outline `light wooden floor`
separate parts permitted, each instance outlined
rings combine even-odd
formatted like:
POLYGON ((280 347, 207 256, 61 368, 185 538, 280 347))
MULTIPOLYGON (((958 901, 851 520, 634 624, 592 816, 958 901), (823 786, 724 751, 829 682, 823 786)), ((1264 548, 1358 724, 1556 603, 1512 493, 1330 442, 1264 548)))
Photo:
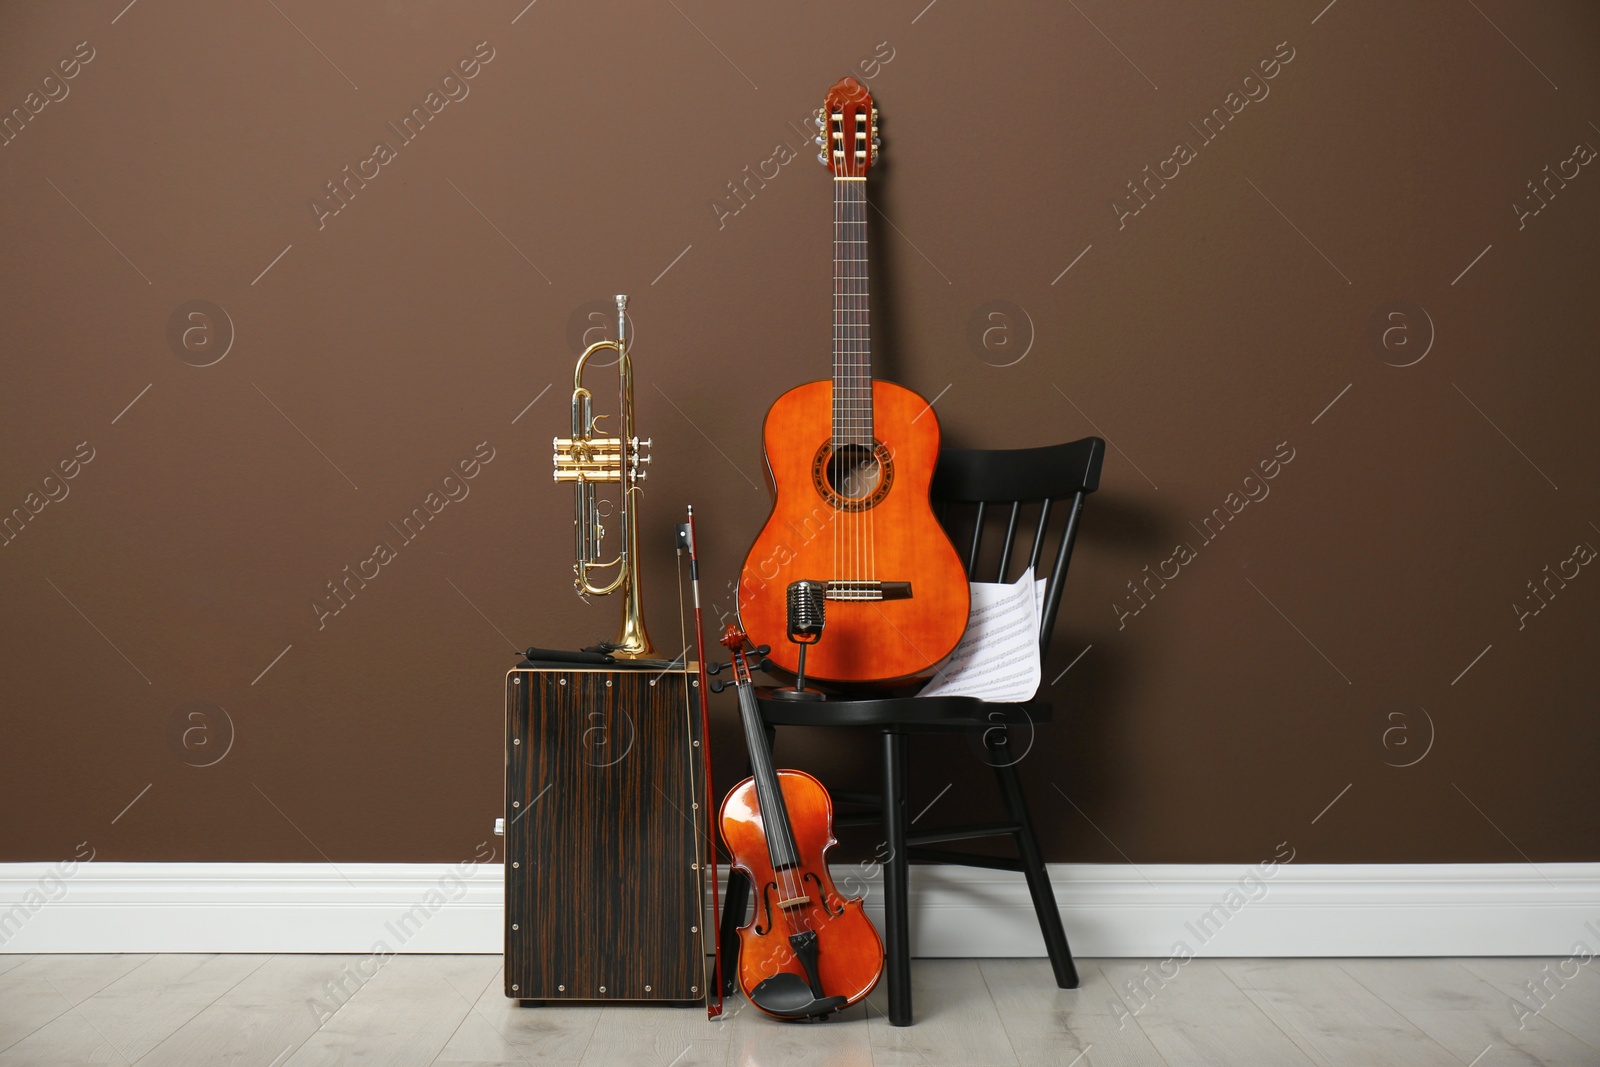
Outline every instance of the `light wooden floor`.
POLYGON ((881 1014, 882 992, 828 1024, 779 1024, 734 1001, 722 1023, 709 1023, 700 1009, 618 1006, 522 1008, 502 997, 497 956, 394 956, 362 985, 351 979, 337 999, 326 988, 360 958, 330 956, 0 956, 0 1065, 104 1063, 302 1067, 315 1064, 614 1064, 689 1067, 702 1064, 982 1065, 1049 1064, 1061 1067, 1172 1065, 1378 1067, 1600 1065, 1600 980, 1593 967, 1555 960, 1200 960, 1159 972, 1153 961, 1080 961, 1081 989, 1057 990, 1044 960, 919 960, 914 965, 917 1025, 893 1029, 881 1014), (337 1010, 319 1020, 313 999, 337 1010), (1523 984, 1543 982, 1539 1004, 1523 984))

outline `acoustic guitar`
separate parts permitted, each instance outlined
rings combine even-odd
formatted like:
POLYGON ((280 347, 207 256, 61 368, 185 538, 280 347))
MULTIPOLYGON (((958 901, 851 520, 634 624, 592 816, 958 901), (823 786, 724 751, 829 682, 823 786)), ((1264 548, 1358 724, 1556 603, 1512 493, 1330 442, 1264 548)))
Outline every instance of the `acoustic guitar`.
POLYGON ((819 681, 842 683, 900 682, 926 676, 952 651, 966 628, 971 596, 963 565, 931 509, 928 492, 941 441, 938 420, 930 404, 908 388, 873 378, 870 346, 866 179, 878 152, 877 113, 867 89, 850 77, 833 85, 817 118, 824 149, 820 157, 834 177, 833 377, 792 388, 771 405, 762 437, 774 498, 773 510, 745 560, 737 590, 740 619, 752 639, 773 647, 768 661, 793 674, 798 667, 798 646, 786 641, 786 587, 799 579, 826 581, 828 638, 810 647, 806 673, 819 681))

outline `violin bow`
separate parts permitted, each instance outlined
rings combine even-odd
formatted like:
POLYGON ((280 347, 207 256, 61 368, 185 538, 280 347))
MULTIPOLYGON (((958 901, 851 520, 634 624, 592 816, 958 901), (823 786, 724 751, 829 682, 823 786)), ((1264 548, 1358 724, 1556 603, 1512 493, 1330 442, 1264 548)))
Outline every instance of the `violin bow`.
POLYGON ((709 689, 693 510, 691 504, 687 508, 687 521, 679 526, 679 550, 688 552, 696 640, 704 787, 703 811, 705 824, 707 866, 710 870, 713 893, 713 923, 710 933, 713 941, 715 962, 715 984, 706 997, 708 1019, 715 1019, 723 1013, 723 970, 720 931, 720 891, 718 882, 710 734, 709 689))

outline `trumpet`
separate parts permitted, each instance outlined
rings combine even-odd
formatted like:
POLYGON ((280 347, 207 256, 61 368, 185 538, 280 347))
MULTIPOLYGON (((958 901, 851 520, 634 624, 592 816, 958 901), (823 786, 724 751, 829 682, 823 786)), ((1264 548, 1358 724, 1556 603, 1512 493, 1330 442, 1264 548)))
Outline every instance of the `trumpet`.
POLYGON ((642 494, 651 439, 634 436, 632 371, 626 335, 626 295, 616 295, 617 340, 591 343, 578 358, 574 372, 571 438, 554 437, 554 481, 573 484, 575 539, 574 587, 580 597, 623 593, 622 617, 616 640, 607 643, 610 654, 621 659, 648 659, 657 658, 644 626, 638 566, 637 494, 642 494), (600 436, 597 423, 608 415, 593 415, 593 395, 583 384, 586 363, 603 349, 616 352, 619 381, 619 408, 615 436, 600 436), (602 561, 602 544, 606 531, 601 522, 603 498, 596 487, 615 483, 619 488, 616 512, 620 529, 620 546, 616 558, 602 561), (591 574, 617 568, 608 582, 591 574))

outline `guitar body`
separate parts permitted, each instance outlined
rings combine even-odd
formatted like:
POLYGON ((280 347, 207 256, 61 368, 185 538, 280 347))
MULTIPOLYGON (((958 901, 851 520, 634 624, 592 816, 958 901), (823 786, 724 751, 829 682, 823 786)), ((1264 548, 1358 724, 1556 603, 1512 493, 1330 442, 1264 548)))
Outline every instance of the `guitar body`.
MULTIPOLYGON (((793 840, 801 860, 797 882, 811 901, 789 913, 787 923, 812 926, 818 934, 817 967, 822 985, 831 996, 844 997, 846 1007, 867 995, 879 979, 883 957, 882 941, 858 898, 843 900, 831 880, 824 854, 836 842, 831 830, 832 804, 823 786, 811 775, 795 770, 774 771, 791 821, 793 840)), ((806 977, 787 938, 790 929, 777 905, 782 896, 780 877, 771 863, 754 777, 732 788, 722 804, 720 819, 724 841, 732 854, 734 868, 749 878, 756 907, 751 923, 740 929, 739 982, 747 999, 761 1007, 755 988, 779 972, 806 977)))
POLYGON ((828 597, 826 637, 808 648, 806 676, 830 682, 890 682, 927 676, 958 642, 967 624, 971 593, 961 561, 932 511, 928 492, 941 441, 937 416, 925 400, 909 389, 884 381, 871 381, 874 450, 847 444, 834 456, 834 381, 825 379, 793 388, 774 402, 765 421, 764 448, 775 498, 772 512, 748 554, 740 577, 738 602, 741 624, 756 642, 771 645, 770 662, 793 673, 798 667, 798 648, 787 639, 787 585, 796 580, 909 582, 909 597, 855 600, 828 597))

